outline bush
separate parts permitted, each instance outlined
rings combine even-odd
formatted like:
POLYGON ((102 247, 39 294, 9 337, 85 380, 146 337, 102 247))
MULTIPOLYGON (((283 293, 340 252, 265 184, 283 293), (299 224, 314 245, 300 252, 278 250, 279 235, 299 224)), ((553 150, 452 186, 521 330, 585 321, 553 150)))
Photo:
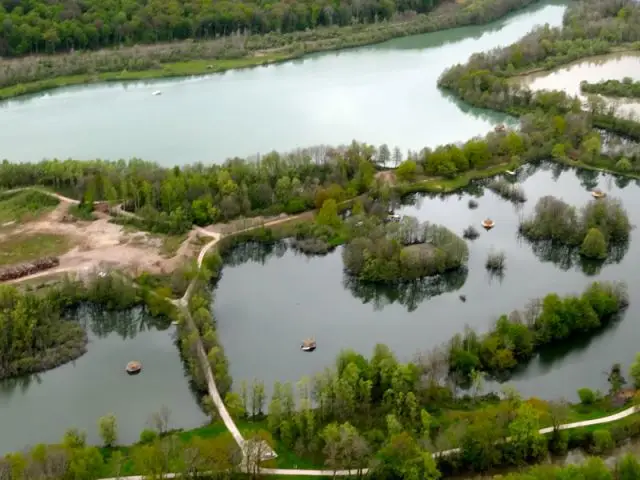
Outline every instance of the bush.
POLYGON ((505 269, 506 265, 506 254, 501 251, 499 252, 491 252, 488 256, 485 265, 487 270, 494 272, 501 272, 505 269))
POLYGON ((478 206, 478 202, 472 199, 471 198, 468 202, 468 208, 471 209, 476 209, 478 206))
POLYGON ((613 449, 615 445, 612 438, 611 433, 607 430, 604 429, 600 430, 596 430, 592 435, 593 440, 593 444, 591 450, 594 454, 598 455, 603 454, 613 449))
POLYGON ((479 231, 473 226, 472 225, 468 227, 463 231, 463 238, 471 240, 473 240, 479 237, 480 235, 479 231))
POLYGON ((607 243, 604 236, 600 230, 594 227, 589 230, 583 241, 579 252, 584 256, 590 258, 602 260, 607 257, 607 243))
POLYGON ((582 388, 577 391, 580 401, 583 405, 591 405, 595 402, 596 398, 595 394, 591 389, 587 388, 582 388))
POLYGON ((140 436, 139 443, 144 444, 151 444, 157 439, 158 435, 156 431, 154 430, 149 429, 145 429, 141 431, 140 436))

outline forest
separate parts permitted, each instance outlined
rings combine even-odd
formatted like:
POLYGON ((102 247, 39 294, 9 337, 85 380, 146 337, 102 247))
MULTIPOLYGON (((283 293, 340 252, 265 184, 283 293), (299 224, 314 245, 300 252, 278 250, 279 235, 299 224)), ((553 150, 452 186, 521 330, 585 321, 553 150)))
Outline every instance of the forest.
POLYGON ((635 82, 631 77, 625 77, 622 81, 616 80, 609 80, 595 83, 591 83, 584 81, 580 85, 582 93, 593 94, 598 94, 610 97, 635 98, 640 98, 640 82, 635 82))

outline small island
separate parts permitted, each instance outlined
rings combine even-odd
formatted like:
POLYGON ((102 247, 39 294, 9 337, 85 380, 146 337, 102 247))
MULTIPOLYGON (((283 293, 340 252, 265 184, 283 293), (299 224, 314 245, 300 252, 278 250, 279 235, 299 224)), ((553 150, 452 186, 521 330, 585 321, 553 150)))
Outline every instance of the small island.
POLYGON ((576 209, 559 199, 552 196, 545 196, 539 200, 532 215, 521 223, 519 228, 522 235, 532 242, 541 241, 549 241, 563 246, 579 248, 579 252, 583 257, 599 260, 606 260, 612 247, 628 241, 631 228, 627 213, 619 201, 611 198, 603 198, 591 201, 578 213, 576 209))
POLYGON ((3 284, 0 288, 0 329, 3 333, 0 337, 0 380, 51 369, 80 357, 86 352, 87 334, 79 323, 63 319, 62 304, 64 300, 53 291, 44 295, 22 293, 14 287, 3 284))
POLYGON ((347 243, 343 251, 343 259, 345 270, 362 281, 377 283, 391 283, 414 280, 419 278, 436 275, 459 268, 465 264, 469 255, 467 243, 447 228, 427 222, 421 223, 414 217, 404 217, 399 223, 382 223, 371 218, 369 227, 355 234, 347 243))

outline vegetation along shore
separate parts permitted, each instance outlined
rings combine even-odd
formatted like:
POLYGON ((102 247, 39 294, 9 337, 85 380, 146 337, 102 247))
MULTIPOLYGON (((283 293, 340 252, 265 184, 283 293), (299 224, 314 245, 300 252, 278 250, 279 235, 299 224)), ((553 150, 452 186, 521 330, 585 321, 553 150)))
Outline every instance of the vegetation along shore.
POLYGON ((176 3, 171 6, 148 7, 133 2, 125 8, 93 2, 77 9, 60 9, 42 4, 31 8, 0 10, 1 37, 0 49, 0 100, 66 86, 111 81, 143 80, 206 74, 290 60, 309 53, 348 48, 382 42, 393 38, 491 22, 530 4, 536 0, 471 0, 464 2, 435 1, 395 3, 373 2, 364 6, 357 2, 343 2, 338 9, 328 1, 325 5, 297 2, 294 7, 284 1, 265 10, 259 3, 243 3, 243 9, 213 5, 209 7, 176 3), (256 16, 247 24, 248 11, 256 16), (55 15, 67 18, 63 21, 55 21, 55 15))
MULTIPOLYGON (((580 294, 561 297, 553 292, 515 312, 499 316, 489 330, 482 334, 468 328, 442 345, 403 363, 386 345, 377 345, 370 357, 345 349, 327 369, 297 383, 275 383, 269 401, 263 380, 233 386, 228 361, 213 318, 209 287, 219 279, 230 248, 245 242, 274 242, 287 237, 295 248, 308 254, 322 254, 341 244, 345 272, 360 283, 402 283, 465 270, 469 254, 467 241, 443 226, 390 216, 402 197, 414 192, 447 192, 527 163, 547 160, 638 177, 640 156, 602 151, 602 130, 640 140, 640 125, 594 97, 585 102, 561 92, 532 92, 513 81, 519 73, 558 65, 640 41, 640 4, 626 0, 586 0, 570 5, 561 29, 542 27, 511 46, 472 56, 467 64, 454 66, 440 77, 440 86, 470 104, 519 116, 520 129, 497 128, 484 137, 409 153, 355 142, 341 147, 320 146, 283 154, 272 152, 256 160, 230 159, 224 164, 166 168, 143 160, 107 161, 48 160, 32 164, 0 163, 0 187, 8 191, 0 201, 4 235, 26 241, 64 232, 67 241, 53 244, 62 260, 45 274, 72 274, 69 279, 32 287, 43 271, 17 279, 16 287, 3 286, 0 307, 0 378, 49 369, 78 357, 87 348, 83 330, 64 317, 72 309, 90 303, 112 310, 140 306, 177 324, 176 342, 202 406, 212 423, 196 430, 173 431, 168 410, 155 413, 137 445, 118 446, 116 418, 110 414, 97 421, 103 447, 88 447, 83 433, 71 428, 59 445, 41 445, 0 459, 2 478, 17 480, 39 477, 84 480, 138 474, 159 479, 176 472, 193 478, 207 471, 218 477, 276 475, 283 469, 319 468, 313 475, 368 476, 375 479, 428 479, 528 465, 579 447, 600 456, 640 433, 640 419, 634 414, 640 385, 640 359, 633 363, 627 379, 620 364, 607 365, 608 392, 579 389, 580 403, 523 398, 511 388, 485 395, 485 380, 502 380, 545 348, 590 335, 623 315, 630 302, 624 282, 593 282, 580 294), (84 279, 80 274, 92 252, 106 247, 90 243, 96 227, 115 234, 110 247, 113 271, 95 270, 84 279), (158 238, 173 261, 145 253, 158 238), (125 230, 139 235, 136 244, 125 238, 125 230), (601 423, 574 423, 604 417, 601 423), (38 203, 33 196, 53 199, 38 203)), ((306 22, 303 2, 295 18, 284 4, 267 13, 252 5, 254 24, 240 24, 235 16, 208 12, 206 21, 175 15, 176 21, 141 30, 125 18, 116 28, 96 25, 97 4, 80 16, 68 11, 67 36, 43 21, 43 37, 16 34, 2 44, 7 56, 144 42, 153 53, 156 42, 198 36, 197 45, 222 45, 229 58, 246 56, 246 45, 257 38, 298 38, 360 26, 331 26, 352 23, 327 4, 306 22), (230 54, 233 42, 240 42, 235 54, 230 54)), ((518 227, 530 243, 554 242, 591 261, 604 262, 623 256, 632 228, 622 203, 613 198, 596 198, 580 211, 558 199, 544 196, 518 227)), ((422 31, 485 20, 485 13, 460 13, 474 5, 498 16, 517 6, 473 2, 456 6, 420 4, 422 31), (452 24, 432 22, 434 13, 452 24)), ((596 458, 577 468, 541 467, 516 478, 630 478, 640 469, 634 457, 623 457, 612 473, 596 458)), ((5 86, 68 74, 54 68, 43 74, 41 58, 63 63, 77 54, 50 57, 26 57, 6 61, 17 70, 5 86)), ((349 18, 389 27, 393 16, 407 13, 409 6, 349 4, 349 18)), ((518 205, 527 202, 525 193, 494 180, 487 186, 518 205)), ((105 73, 127 56, 116 49, 105 52, 105 73)), ((28 12, 3 10, 2 28, 28 12)), ((21 249, 20 261, 32 261, 40 253, 21 249)), ((497 253, 486 268, 504 267, 504 258, 497 253)), ((32 13, 31 21, 51 13, 45 7, 32 13)), ((283 51, 304 40, 282 41, 283 51)), ((71 68, 93 69, 90 59, 71 68)), ((78 54, 78 58, 100 58, 92 52, 78 54)))

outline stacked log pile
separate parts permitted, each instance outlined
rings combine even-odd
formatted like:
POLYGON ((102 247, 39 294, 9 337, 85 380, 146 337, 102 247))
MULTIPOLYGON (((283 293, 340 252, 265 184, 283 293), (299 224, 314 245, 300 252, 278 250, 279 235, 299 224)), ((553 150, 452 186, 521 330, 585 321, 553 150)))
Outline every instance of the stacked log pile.
POLYGON ((53 268, 59 265, 60 261, 58 257, 43 257, 32 262, 14 265, 0 269, 0 281, 7 281, 16 279, 42 271, 53 268))

